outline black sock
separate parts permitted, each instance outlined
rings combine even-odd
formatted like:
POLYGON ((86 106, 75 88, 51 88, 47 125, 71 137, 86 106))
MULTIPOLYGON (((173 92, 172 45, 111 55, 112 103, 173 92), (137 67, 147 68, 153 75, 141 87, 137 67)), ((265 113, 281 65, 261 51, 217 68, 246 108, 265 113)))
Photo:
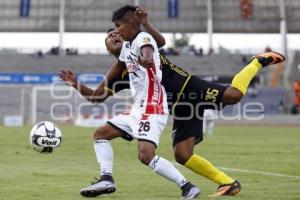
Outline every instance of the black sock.
POLYGON ((100 179, 102 181, 108 181, 114 183, 113 177, 110 175, 102 175, 100 179))

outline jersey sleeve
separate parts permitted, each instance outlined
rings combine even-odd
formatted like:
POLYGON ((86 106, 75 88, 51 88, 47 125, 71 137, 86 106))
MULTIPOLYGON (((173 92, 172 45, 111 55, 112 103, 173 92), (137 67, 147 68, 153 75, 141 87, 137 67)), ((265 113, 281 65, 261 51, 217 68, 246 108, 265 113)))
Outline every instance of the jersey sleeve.
POLYGON ((137 44, 136 44, 139 51, 140 52, 142 48, 142 47, 146 46, 150 46, 154 49, 153 50, 158 48, 157 45, 157 44, 154 39, 151 35, 145 32, 141 32, 137 37, 137 44))

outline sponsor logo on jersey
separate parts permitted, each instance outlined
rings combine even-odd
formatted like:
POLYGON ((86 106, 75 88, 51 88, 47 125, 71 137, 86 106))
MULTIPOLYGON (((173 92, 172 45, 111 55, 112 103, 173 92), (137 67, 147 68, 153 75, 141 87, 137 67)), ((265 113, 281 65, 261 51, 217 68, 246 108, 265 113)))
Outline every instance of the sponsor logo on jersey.
MULTIPOLYGON (((137 71, 140 70, 140 69, 137 62, 133 57, 136 57, 136 55, 131 52, 131 54, 127 56, 127 58, 129 61, 127 66, 129 74, 130 73, 132 73, 137 71)), ((135 73, 134 74, 135 76, 139 76, 135 73)))
POLYGON ((131 73, 135 72, 141 69, 139 68, 137 62, 132 61, 132 63, 131 61, 128 65, 128 72, 131 73))
POLYGON ((153 77, 151 78, 155 79, 151 81, 153 81, 153 91, 152 102, 150 103, 154 104, 158 104, 159 102, 161 91, 160 90, 160 86, 161 86, 157 77, 151 68, 150 70, 153 75, 153 77))
POLYGON ((151 40, 149 39, 151 38, 145 37, 143 39, 143 43, 145 44, 149 44, 151 40))

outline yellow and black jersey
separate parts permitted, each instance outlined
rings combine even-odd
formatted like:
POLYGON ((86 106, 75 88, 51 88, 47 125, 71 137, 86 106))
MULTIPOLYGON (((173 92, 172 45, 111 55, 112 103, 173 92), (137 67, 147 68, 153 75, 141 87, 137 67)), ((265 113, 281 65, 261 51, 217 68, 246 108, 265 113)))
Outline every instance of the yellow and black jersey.
POLYGON ((180 99, 187 85, 190 80, 192 75, 188 72, 172 63, 164 56, 160 55, 161 64, 162 68, 162 83, 166 90, 167 94, 168 102, 169 104, 173 104, 177 103, 180 99))

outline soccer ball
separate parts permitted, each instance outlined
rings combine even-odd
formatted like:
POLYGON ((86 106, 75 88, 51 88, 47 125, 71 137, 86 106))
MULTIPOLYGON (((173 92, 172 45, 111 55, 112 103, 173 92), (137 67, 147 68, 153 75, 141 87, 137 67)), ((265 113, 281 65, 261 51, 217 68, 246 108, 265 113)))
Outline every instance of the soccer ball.
POLYGON ((31 130, 29 139, 32 146, 34 150, 35 150, 42 153, 51 153, 54 149, 59 147, 61 142, 62 136, 62 134, 60 130, 56 125, 51 122, 46 121, 42 121, 42 122, 37 123, 31 130))

